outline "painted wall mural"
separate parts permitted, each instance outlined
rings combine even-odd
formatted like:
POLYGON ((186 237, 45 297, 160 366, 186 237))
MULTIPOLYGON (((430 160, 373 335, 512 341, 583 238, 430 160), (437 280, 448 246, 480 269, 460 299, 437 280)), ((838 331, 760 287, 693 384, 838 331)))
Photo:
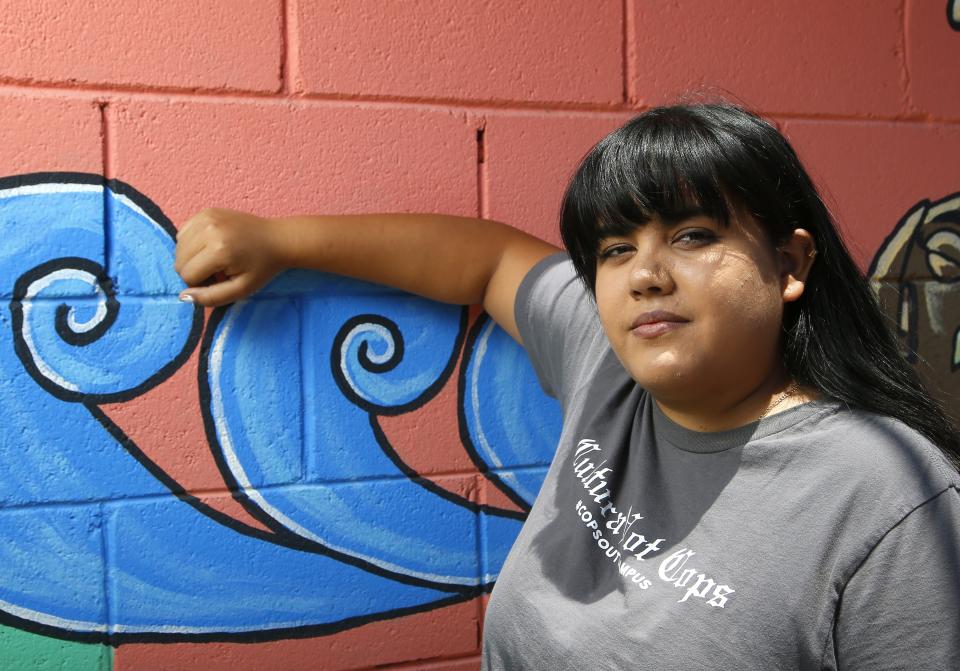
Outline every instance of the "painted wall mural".
POLYGON ((955 422, 960 422, 960 301, 957 285, 960 280, 960 192, 935 201, 921 200, 905 214, 877 252, 869 272, 872 283, 886 312, 895 319, 903 350, 925 381, 929 389, 942 400, 955 422))
POLYGON ((0 400, 7 422, 0 436, 1 563, 0 608, 4 624, 60 638, 121 644, 132 641, 255 640, 322 634, 469 599, 490 588, 541 482, 559 431, 559 408, 540 389, 524 351, 484 315, 352 280, 310 272, 285 272, 252 299, 211 311, 175 300, 182 283, 173 270, 174 228, 155 204, 127 184, 77 172, 13 176, 0 181, 0 275, 9 282, 0 357, 5 381, 0 400), (449 419, 449 461, 426 469, 417 450, 418 415, 442 399, 455 408, 449 419), (144 434, 141 400, 166 388, 164 431, 144 434), (178 423, 203 421, 204 444, 178 444, 178 423), (444 477, 467 468, 476 479, 444 477), (480 479, 487 489, 481 498, 470 484, 480 479))
POLYGON ((542 394, 524 353, 478 309, 441 305, 380 287, 317 273, 286 272, 250 300, 213 311, 178 302, 171 217, 181 220, 207 204, 275 213, 435 209, 464 215, 485 214, 541 236, 555 236, 552 220, 568 172, 587 148, 638 110, 700 88, 728 92, 776 119, 836 204, 850 241, 919 372, 960 422, 960 173, 950 167, 960 148, 960 97, 947 72, 960 54, 960 0, 877 1, 868 13, 854 3, 724 3, 688 0, 700 22, 669 3, 593 3, 587 22, 581 2, 537 3, 444 3, 445 10, 387 8, 373 0, 339 3, 245 2, 245 11, 224 13, 211 3, 88 3, 36 0, 31 11, 8 14, 0 39, 0 235, 0 275, 5 309, 0 310, 0 470, 0 670, 190 671, 409 668, 461 671, 478 669, 484 600, 543 477, 559 427, 559 409, 542 394), (258 35, 250 49, 236 35, 258 35))

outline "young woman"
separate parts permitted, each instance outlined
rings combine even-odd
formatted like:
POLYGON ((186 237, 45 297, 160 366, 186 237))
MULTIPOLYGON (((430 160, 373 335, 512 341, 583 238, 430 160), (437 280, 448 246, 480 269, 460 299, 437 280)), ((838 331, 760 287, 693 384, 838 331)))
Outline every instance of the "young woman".
POLYGON ((484 627, 485 669, 631 668, 843 669, 947 669, 960 658, 960 451, 957 434, 904 359, 865 281, 846 252, 827 210, 786 140, 768 122, 729 104, 706 104, 651 109, 601 141, 583 161, 567 192, 560 225, 567 253, 498 223, 435 215, 383 215, 266 220, 235 212, 207 210, 189 220, 178 237, 177 266, 193 301, 216 306, 251 294, 284 267, 315 268, 376 281, 446 302, 479 303, 527 349, 544 389, 562 402, 565 424, 547 479, 493 591, 484 627), (199 286, 217 272, 223 281, 199 286))

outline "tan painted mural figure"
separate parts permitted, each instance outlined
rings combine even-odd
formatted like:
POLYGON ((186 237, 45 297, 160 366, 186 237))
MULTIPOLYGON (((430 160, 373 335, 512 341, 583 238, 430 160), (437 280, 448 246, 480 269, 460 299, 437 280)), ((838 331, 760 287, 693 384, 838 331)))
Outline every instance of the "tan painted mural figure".
POLYGON ((956 286, 960 278, 960 194, 954 194, 937 201, 921 201, 904 216, 877 252, 869 272, 872 284, 884 308, 896 321, 902 347, 909 361, 914 364, 932 392, 940 397, 955 422, 960 420, 960 295, 956 286))
MULTIPOLYGON (((175 268, 188 286, 181 300, 217 307, 247 297, 285 268, 309 268, 376 282, 446 303, 478 303, 526 349, 543 390, 560 401, 564 422, 551 466, 494 586, 483 625, 483 669, 587 668, 943 669, 960 657, 960 441, 955 427, 923 387, 808 175, 790 145, 772 124, 732 104, 714 103, 651 108, 601 140, 584 158, 567 188, 559 226, 566 252, 495 221, 439 215, 332 215, 270 219, 228 210, 206 210, 192 217, 178 233, 175 268)), ((921 205, 899 226, 877 257, 874 280, 898 307, 907 347, 951 375, 956 359, 956 326, 942 291, 957 279, 958 242, 955 200, 921 205)))

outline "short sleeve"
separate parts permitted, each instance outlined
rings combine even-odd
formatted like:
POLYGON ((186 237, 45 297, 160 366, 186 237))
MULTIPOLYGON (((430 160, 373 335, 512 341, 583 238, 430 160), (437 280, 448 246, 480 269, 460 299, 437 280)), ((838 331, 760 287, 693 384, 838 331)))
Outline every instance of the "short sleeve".
POLYGON ((960 658, 960 492, 954 487, 950 487, 912 511, 882 538, 848 582, 842 595, 834 632, 837 669, 884 671, 895 669, 918 671, 957 668, 960 658))
POLYGON ((576 274, 568 255, 562 252, 547 257, 534 266, 523 279, 518 289, 515 304, 515 318, 522 341, 543 389, 549 395, 564 403, 586 369, 608 345, 600 324, 594 299, 576 274))

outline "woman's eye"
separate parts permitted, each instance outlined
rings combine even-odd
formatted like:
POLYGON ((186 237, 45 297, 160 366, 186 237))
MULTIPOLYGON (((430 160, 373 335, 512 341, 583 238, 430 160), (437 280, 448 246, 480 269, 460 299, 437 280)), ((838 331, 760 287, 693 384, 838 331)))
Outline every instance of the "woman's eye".
POLYGON ((716 240, 716 234, 712 231, 705 229, 695 229, 680 232, 674 239, 674 241, 686 246, 700 246, 716 240))
POLYGON ((617 245, 613 245, 600 249, 600 257, 604 259, 616 257, 628 252, 631 249, 626 245, 621 244, 617 245))

